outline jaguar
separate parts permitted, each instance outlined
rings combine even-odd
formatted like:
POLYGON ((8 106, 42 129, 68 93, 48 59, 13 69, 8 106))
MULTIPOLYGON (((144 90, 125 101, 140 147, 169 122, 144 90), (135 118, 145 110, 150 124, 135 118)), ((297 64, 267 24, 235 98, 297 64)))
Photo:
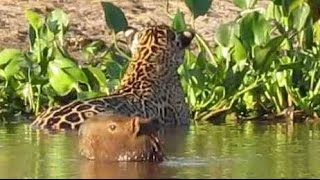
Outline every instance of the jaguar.
POLYGON ((52 129, 56 130, 63 129, 79 129, 79 126, 87 119, 103 112, 110 111, 129 116, 138 116, 144 118, 154 118, 159 120, 161 125, 188 125, 190 122, 190 112, 189 107, 185 100, 185 96, 177 69, 183 62, 185 51, 190 45, 195 35, 193 30, 176 31, 164 24, 146 26, 142 31, 131 27, 124 31, 124 37, 125 37, 131 52, 131 57, 127 68, 121 80, 119 88, 110 94, 86 100, 77 100, 63 105, 50 107, 39 114, 31 124, 32 127, 42 129, 52 129))

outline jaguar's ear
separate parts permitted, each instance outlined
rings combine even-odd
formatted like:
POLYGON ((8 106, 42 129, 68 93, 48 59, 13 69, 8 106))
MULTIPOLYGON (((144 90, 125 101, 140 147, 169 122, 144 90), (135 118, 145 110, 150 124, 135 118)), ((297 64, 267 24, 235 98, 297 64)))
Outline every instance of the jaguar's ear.
POLYGON ((180 33, 181 43, 183 48, 185 48, 189 46, 195 35, 195 31, 191 30, 186 30, 181 32, 180 33))
POLYGON ((126 42, 130 45, 131 45, 134 37, 138 30, 132 27, 128 27, 124 32, 124 36, 126 40, 126 42))

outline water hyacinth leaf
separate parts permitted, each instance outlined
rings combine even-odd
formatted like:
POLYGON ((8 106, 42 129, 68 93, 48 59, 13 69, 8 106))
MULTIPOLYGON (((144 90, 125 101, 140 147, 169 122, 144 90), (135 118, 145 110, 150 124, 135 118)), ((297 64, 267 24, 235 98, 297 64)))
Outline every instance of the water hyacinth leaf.
POLYGON ((305 0, 292 0, 288 1, 285 3, 289 4, 289 14, 293 12, 291 11, 293 11, 304 3, 305 0))
POLYGON ((254 53, 254 57, 255 55, 254 61, 255 59, 254 64, 254 66, 256 70, 258 70, 262 68, 263 68, 263 66, 269 56, 270 50, 271 50, 270 47, 265 47, 257 46, 256 48, 255 46, 254 53))
POLYGON ((273 3, 278 6, 281 6, 283 10, 283 15, 287 17, 290 12, 297 7, 302 3, 303 3, 304 0, 273 0, 273 3))
POLYGON ((5 71, 2 69, 0 69, 0 78, 1 80, 5 80, 7 78, 6 75, 5 71))
POLYGON ((240 36, 243 41, 244 42, 249 46, 254 45, 254 37, 252 21, 253 21, 252 13, 248 15, 247 15, 241 20, 240 27, 240 36))
POLYGON ((74 79, 74 81, 78 82, 82 82, 83 83, 88 84, 88 80, 84 72, 78 67, 76 63, 71 60, 67 58, 60 57, 55 59, 54 58, 54 63, 62 70, 66 73, 70 75, 70 77, 74 79))
POLYGON ((30 24, 28 27, 28 32, 29 42, 31 47, 35 47, 34 46, 36 39, 36 32, 30 24))
POLYGON ((202 69, 204 69, 206 67, 207 61, 206 53, 205 51, 201 51, 198 55, 196 62, 196 65, 202 69))
POLYGON ((217 29, 215 37, 215 41, 221 46, 225 47, 229 47, 232 46, 234 36, 235 32, 235 26, 234 22, 231 22, 227 23, 220 25, 217 29))
POLYGON ((50 84, 57 93, 61 96, 63 96, 69 93, 77 84, 72 77, 71 77, 61 69, 57 63, 53 61, 50 61, 48 66, 48 70, 49 80, 50 84))
POLYGON ((245 42, 250 46, 257 45, 261 45, 267 41, 269 36, 269 34, 270 26, 268 22, 262 14, 258 12, 252 12, 244 17, 241 21, 240 26, 240 33, 241 39, 245 42))
POLYGON ((54 59, 55 63, 61 68, 77 67, 77 64, 71 60, 67 58, 62 57, 58 57, 54 59))
POLYGON ((293 28, 297 29, 298 31, 302 30, 303 27, 304 29, 305 24, 310 12, 310 8, 308 4, 307 3, 303 3, 302 5, 294 9, 291 13, 289 18, 293 26, 293 28))
POLYGON ((41 15, 30 9, 28 9, 27 11, 26 9, 25 15, 29 24, 36 30, 37 30, 43 25, 44 19, 41 15))
POLYGON ((20 68, 20 66, 21 60, 17 59, 12 59, 14 60, 11 60, 5 68, 4 70, 7 78, 8 78, 14 75, 19 72, 20 68))
POLYGON ((7 63, 11 60, 13 59, 17 59, 22 56, 22 54, 20 50, 16 49, 5 49, 1 51, 0 54, 0 66, 7 63))
MULTIPOLYGON (((49 17, 50 21, 56 21, 60 26, 60 28, 65 28, 68 26, 69 22, 68 18, 66 13, 60 9, 54 9, 56 10, 52 11, 49 17)), ((63 29, 59 29, 61 30, 63 29)))
POLYGON ((108 60, 106 63, 106 73, 111 77, 113 78, 111 79, 119 79, 121 75, 122 70, 122 66, 118 63, 112 60, 108 60))
POLYGON ((101 89, 102 89, 106 88, 106 84, 107 80, 105 76, 102 71, 98 68, 94 67, 88 67, 88 69, 98 82, 101 89))
POLYGON ((56 34, 58 34, 60 31, 59 25, 57 21, 57 20, 52 21, 54 20, 50 20, 47 22, 48 26, 48 27, 51 33, 56 34))
POLYGON ((176 14, 175 15, 173 19, 172 24, 173 29, 177 31, 181 31, 185 30, 187 26, 186 25, 184 17, 184 14, 178 9, 176 14))
POLYGON ((282 17, 283 17, 283 11, 281 7, 281 6, 276 5, 274 2, 270 2, 267 7, 266 15, 265 13, 267 19, 274 19, 279 22, 280 22, 282 17))
POLYGON ((254 18, 252 24, 253 25, 252 28, 253 28, 255 44, 260 45, 266 42, 269 36, 269 31, 270 27, 268 22, 263 15, 257 12, 256 11, 253 15, 254 18))
POLYGON ((196 18, 198 18, 196 17, 206 14, 209 9, 212 3, 212 0, 185 0, 185 3, 189 9, 192 13, 195 19, 196 18))
POLYGON ((75 81, 84 83, 88 85, 88 80, 86 75, 85 74, 80 68, 76 67, 72 67, 70 68, 65 68, 64 71, 71 76, 74 80, 75 81))
POLYGON ((106 22, 107 26, 111 29, 116 33, 123 30, 127 29, 128 25, 126 18, 124 14, 121 9, 109 2, 101 2, 104 11, 104 15, 106 22))
POLYGON ((238 63, 246 59, 247 57, 247 53, 245 48, 239 38, 235 37, 234 40, 234 45, 233 50, 234 50, 232 54, 233 59, 238 63))
POLYGON ((39 38, 35 39, 35 40, 33 48, 34 53, 38 53, 42 54, 43 52, 47 47, 47 41, 45 39, 41 38, 39 38))
POLYGON ((251 8, 256 4, 257 0, 233 0, 234 4, 242 9, 247 9, 251 8))
POLYGON ((283 36, 279 36, 270 40, 266 46, 258 46, 254 48, 254 60, 255 58, 254 65, 255 69, 260 70, 267 70, 271 62, 268 61, 271 59, 271 54, 276 52, 276 48, 277 50, 283 41, 284 39, 284 37, 283 36))

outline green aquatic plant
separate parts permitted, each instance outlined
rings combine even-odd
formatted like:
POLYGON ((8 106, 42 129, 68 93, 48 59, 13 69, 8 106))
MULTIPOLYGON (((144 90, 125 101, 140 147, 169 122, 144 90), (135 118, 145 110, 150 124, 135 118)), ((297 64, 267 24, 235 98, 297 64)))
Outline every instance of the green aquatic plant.
MULTIPOLYGON (((256 8, 257 0, 233 0, 234 4, 241 9, 237 18, 219 25, 214 36, 214 43, 207 42, 196 29, 197 18, 208 12, 213 1, 184 0, 185 4, 194 19, 191 23, 185 21, 183 12, 177 9, 175 14, 171 14, 171 27, 179 32, 192 27, 196 34, 193 48, 186 51, 184 63, 178 70, 184 90, 187 94, 186 100, 190 106, 195 120, 216 120, 218 116, 224 118, 228 113, 233 112, 239 117, 250 119, 262 117, 269 114, 282 115, 291 111, 291 115, 300 112, 307 117, 317 117, 320 112, 320 78, 319 67, 320 24, 317 2, 304 0, 298 1, 274 0, 269 2, 266 8, 256 8)), ((68 52, 65 35, 68 31, 69 21, 65 13, 58 8, 45 16, 32 10, 26 10, 26 18, 29 25, 29 31, 30 49, 25 52, 15 49, 5 49, 0 52, 0 114, 9 114, 25 112, 33 114, 37 113, 41 107, 78 99, 86 99, 110 93, 118 87, 130 57, 130 52, 122 48, 115 35, 128 28, 128 23, 122 10, 110 2, 101 2, 107 27, 112 31, 113 41, 107 44, 101 40, 91 40, 82 46, 81 51, 84 58, 82 63, 68 52)))

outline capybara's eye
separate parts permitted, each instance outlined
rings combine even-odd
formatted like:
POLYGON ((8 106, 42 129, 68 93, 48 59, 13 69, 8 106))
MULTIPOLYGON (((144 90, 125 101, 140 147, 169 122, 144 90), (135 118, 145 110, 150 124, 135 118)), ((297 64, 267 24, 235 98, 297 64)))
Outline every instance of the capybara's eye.
POLYGON ((113 124, 109 126, 110 130, 113 131, 116 129, 116 125, 113 124))

